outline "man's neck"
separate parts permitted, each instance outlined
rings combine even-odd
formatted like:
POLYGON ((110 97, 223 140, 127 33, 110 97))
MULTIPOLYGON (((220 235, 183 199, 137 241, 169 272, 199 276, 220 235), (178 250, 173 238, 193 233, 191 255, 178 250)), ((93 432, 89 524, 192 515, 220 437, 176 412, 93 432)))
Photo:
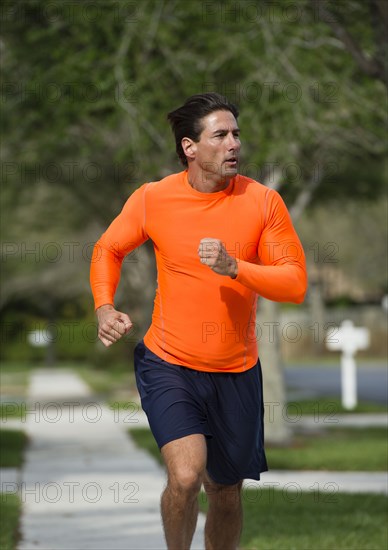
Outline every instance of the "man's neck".
POLYGON ((193 170, 188 169, 188 181, 191 186, 196 190, 203 193, 213 193, 221 191, 226 188, 227 188, 229 184, 232 177, 218 177, 214 174, 208 174, 203 172, 197 173, 193 170))

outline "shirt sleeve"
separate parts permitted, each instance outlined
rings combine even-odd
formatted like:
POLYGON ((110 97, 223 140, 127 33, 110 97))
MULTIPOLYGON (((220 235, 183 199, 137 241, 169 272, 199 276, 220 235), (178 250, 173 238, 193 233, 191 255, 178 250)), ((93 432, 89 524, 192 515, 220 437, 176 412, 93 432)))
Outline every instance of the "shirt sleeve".
POLYGON ((105 304, 114 304, 114 296, 120 279, 121 267, 124 257, 149 238, 145 229, 145 191, 148 184, 144 184, 131 195, 125 204, 120 214, 115 218, 106 231, 95 244, 91 261, 90 276, 90 282, 96 309, 105 304))
POLYGON ((253 290, 259 295, 272 301, 301 303, 304 299, 307 288, 307 280, 305 256, 301 243, 294 228, 288 211, 280 195, 275 190, 269 190, 267 194, 265 223, 258 247, 258 264, 238 259, 238 273, 235 280, 253 290))

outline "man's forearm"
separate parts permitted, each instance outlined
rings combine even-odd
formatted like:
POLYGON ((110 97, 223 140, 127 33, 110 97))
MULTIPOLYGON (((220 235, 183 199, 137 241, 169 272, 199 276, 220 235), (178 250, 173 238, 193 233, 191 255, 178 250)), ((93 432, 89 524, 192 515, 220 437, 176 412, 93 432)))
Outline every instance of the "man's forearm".
POLYGON ((108 249, 102 245, 100 240, 95 245, 92 258, 90 270, 90 283, 93 295, 96 310, 102 306, 107 305, 113 306, 116 289, 120 279, 121 271, 122 258, 118 258, 113 251, 108 249))
POLYGON ((261 296, 273 301, 299 303, 303 302, 307 288, 307 278, 305 269, 300 264, 287 264, 275 266, 265 266, 253 264, 249 262, 238 260, 238 271, 236 280, 254 291, 261 296))

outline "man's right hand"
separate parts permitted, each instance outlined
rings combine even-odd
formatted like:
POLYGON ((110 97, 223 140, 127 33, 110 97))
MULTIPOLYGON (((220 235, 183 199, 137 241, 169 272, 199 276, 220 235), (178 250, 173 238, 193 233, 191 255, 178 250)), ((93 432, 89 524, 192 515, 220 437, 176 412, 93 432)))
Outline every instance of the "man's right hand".
POLYGON ((114 309, 113 305, 103 305, 96 310, 96 314, 98 319, 98 337, 107 348, 119 340, 122 336, 129 332, 133 324, 128 315, 125 314, 114 309))

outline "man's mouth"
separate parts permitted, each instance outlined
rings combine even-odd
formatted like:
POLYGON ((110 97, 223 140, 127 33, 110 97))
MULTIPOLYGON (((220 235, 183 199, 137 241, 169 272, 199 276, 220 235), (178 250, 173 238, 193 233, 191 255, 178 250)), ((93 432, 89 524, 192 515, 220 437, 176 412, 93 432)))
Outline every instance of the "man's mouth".
POLYGON ((227 159, 226 158, 225 162, 232 165, 236 165, 238 161, 238 158, 236 157, 231 157, 227 159))

